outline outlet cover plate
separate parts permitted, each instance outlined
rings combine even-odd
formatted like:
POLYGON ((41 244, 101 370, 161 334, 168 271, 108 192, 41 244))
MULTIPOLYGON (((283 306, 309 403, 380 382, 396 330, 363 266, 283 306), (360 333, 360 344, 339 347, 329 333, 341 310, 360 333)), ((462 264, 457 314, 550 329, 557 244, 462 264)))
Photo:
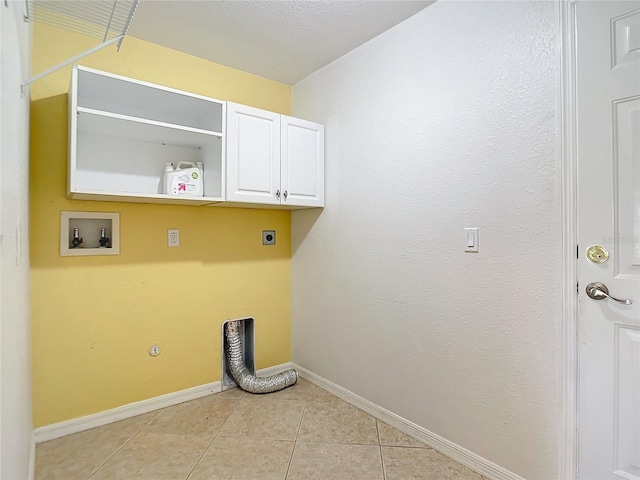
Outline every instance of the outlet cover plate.
POLYGON ((171 247, 178 247, 179 245, 179 230, 177 229, 169 229, 168 232, 168 246, 171 247))
POLYGON ((276 234, 275 230, 264 230, 262 233, 262 241, 263 245, 275 245, 276 243, 276 234))

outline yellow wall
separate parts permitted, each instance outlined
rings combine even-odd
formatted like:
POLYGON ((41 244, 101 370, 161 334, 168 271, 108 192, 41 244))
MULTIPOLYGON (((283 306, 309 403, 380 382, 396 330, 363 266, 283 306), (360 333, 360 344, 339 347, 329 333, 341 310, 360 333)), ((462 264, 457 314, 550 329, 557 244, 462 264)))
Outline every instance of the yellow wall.
MULTIPOLYGON (((31 280, 34 426, 39 427, 221 379, 221 324, 228 319, 251 316, 256 320, 256 368, 262 368, 290 361, 290 213, 272 210, 135 204, 66 200, 67 122, 67 95, 70 66, 32 85, 30 195, 31 280), (59 217, 63 210, 120 212, 121 250, 120 256, 91 257, 59 257, 59 217), (274 248, 261 246, 261 230, 276 229, 278 242, 274 248), (181 247, 169 249, 166 244, 168 228, 179 228, 181 247), (161 354, 153 359, 147 352, 153 343, 161 346, 161 354)), ((111 46, 81 60, 79 64, 212 97, 246 104, 286 114, 290 112, 290 87, 129 37, 119 53, 111 46)), ((35 23, 33 67, 35 74, 98 43, 93 39, 35 23)))

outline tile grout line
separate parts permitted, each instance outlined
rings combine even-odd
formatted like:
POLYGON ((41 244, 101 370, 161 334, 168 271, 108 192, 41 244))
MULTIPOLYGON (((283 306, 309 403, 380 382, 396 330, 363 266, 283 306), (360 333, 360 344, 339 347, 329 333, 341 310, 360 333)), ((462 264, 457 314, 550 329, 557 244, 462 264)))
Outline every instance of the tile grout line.
POLYGON ((222 426, 218 429, 218 430, 212 437, 211 439, 202 453, 194 463, 194 464, 185 478, 185 480, 188 480, 191 475, 204 456, 211 446, 213 442, 216 438, 222 426))
POLYGON ((298 440, 299 443, 324 444, 348 445, 369 446, 378 446, 380 445, 377 440, 373 442, 367 443, 363 441, 336 440, 332 440, 320 439, 318 440, 314 439, 309 440, 298 440))
POLYGON ((204 456, 210 448, 213 442, 219 434, 222 429, 228 420, 240 405, 240 401, 244 395, 244 391, 241 396, 236 399, 236 404, 235 406, 213 436, 207 446, 197 460, 185 478, 185 480, 189 479, 200 462, 204 456))
POLYGON ((110 456, 96 468, 95 468, 87 478, 89 480, 107 463, 116 456, 119 451, 127 445, 136 436, 166 409, 164 408, 158 410, 156 414, 147 422, 143 425, 124 442, 121 446, 116 449, 114 453, 110 456))
MULTIPOLYGON (((298 441, 294 441, 294 443, 318 445, 337 445, 354 446, 375 447, 380 446, 376 443, 355 443, 340 441, 333 442, 329 441, 312 441, 300 440, 298 441)), ((274 438, 256 437, 240 435, 240 436, 233 435, 222 437, 225 438, 233 438, 237 439, 242 438, 257 440, 281 441, 285 441, 292 442, 292 440, 288 440, 280 438, 274 438)), ((429 448, 427 447, 423 448, 417 447, 407 447, 399 446, 393 448, 401 448, 421 450, 429 448)))
POLYGON ((386 474, 384 466, 384 460, 382 452, 382 444, 380 436, 379 426, 378 423, 378 419, 375 419, 376 430, 378 439, 378 445, 381 462, 382 472, 383 476, 383 480, 386 480, 386 474))
POLYGON ((298 438, 300 430, 306 411, 308 403, 308 399, 305 399, 305 402, 303 410, 300 421, 298 427, 296 431, 296 436, 294 440, 294 443, 290 458, 287 466, 287 470, 286 470, 284 479, 286 480, 288 476, 292 461, 295 450, 298 443, 298 438))

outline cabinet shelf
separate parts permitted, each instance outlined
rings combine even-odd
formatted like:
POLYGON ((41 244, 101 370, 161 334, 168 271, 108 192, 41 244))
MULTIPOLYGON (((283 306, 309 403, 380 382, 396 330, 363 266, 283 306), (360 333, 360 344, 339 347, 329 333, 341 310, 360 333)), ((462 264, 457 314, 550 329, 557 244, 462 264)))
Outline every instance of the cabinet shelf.
POLYGON ((224 102, 199 95, 84 67, 78 65, 76 69, 77 85, 77 106, 161 122, 211 131, 223 132, 224 102))
POLYGON ((108 200, 104 194, 137 198, 141 201, 146 197, 153 199, 153 203, 159 203, 163 198, 169 203, 177 203, 172 200, 177 197, 162 194, 162 181, 165 164, 169 162, 176 164, 181 161, 194 162, 203 162, 204 170, 204 197, 223 200, 222 139, 214 136, 207 136, 210 142, 199 148, 145 141, 85 131, 80 132, 76 144, 76 162, 70 178, 69 198, 80 198, 79 193, 84 193, 83 200, 92 194, 101 194, 100 200, 108 200))
POLYGON ((78 131, 83 132, 97 133, 110 136, 154 143, 199 148, 211 143, 211 137, 222 138, 222 133, 188 127, 118 114, 85 108, 79 106, 77 110, 78 118, 78 131))
POLYGON ((141 203, 169 204, 178 205, 210 205, 222 202, 224 199, 217 197, 180 197, 161 194, 156 194, 148 193, 142 194, 127 192, 108 191, 96 190, 86 190, 72 193, 69 198, 81 200, 116 201, 120 202, 141 203))

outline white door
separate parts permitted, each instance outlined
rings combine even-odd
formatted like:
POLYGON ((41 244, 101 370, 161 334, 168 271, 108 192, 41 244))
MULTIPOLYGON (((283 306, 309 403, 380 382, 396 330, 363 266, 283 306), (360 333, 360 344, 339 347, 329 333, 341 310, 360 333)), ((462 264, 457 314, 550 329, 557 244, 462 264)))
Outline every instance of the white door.
POLYGON ((227 167, 226 200, 230 201, 269 204, 280 204, 281 189, 280 184, 280 114, 243 105, 227 102, 227 167))
POLYGON ((324 126, 319 124, 296 118, 283 115, 281 123, 282 150, 281 155, 281 185, 283 193, 282 203, 286 205, 299 206, 320 207, 324 206, 324 126))
POLYGON ((576 3, 576 60, 578 192, 578 266, 579 272, 578 295, 579 374, 578 383, 578 475, 580 479, 640 479, 640 1, 585 1, 576 3), (627 305, 607 297, 597 288, 590 289, 596 300, 587 295, 587 286, 596 282, 605 285, 611 297, 634 302, 627 305))

